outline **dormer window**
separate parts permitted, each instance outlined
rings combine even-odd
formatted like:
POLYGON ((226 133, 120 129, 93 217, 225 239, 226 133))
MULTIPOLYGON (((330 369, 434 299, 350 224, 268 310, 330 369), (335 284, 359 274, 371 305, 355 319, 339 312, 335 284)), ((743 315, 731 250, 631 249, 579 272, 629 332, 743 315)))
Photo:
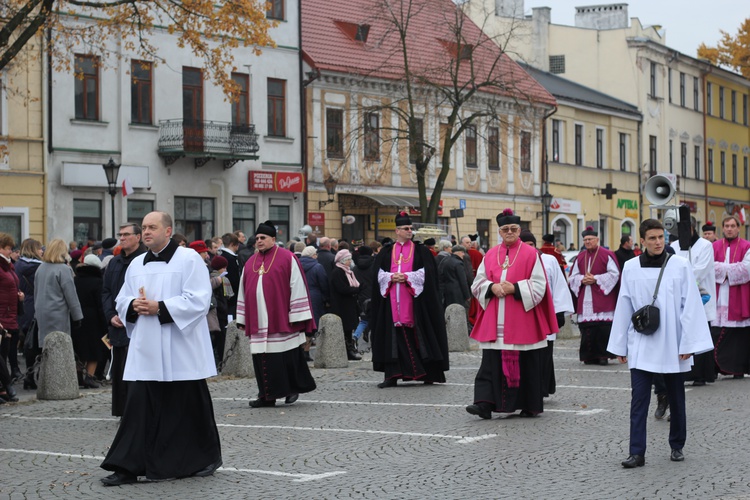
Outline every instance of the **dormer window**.
POLYGON ((472 44, 464 43, 459 44, 454 41, 440 40, 439 41, 443 46, 452 58, 459 60, 467 60, 471 59, 473 51, 474 46, 472 44))
POLYGON ((335 23, 351 40, 359 42, 366 43, 369 33, 370 25, 366 24, 360 24, 343 21, 334 21, 335 23))

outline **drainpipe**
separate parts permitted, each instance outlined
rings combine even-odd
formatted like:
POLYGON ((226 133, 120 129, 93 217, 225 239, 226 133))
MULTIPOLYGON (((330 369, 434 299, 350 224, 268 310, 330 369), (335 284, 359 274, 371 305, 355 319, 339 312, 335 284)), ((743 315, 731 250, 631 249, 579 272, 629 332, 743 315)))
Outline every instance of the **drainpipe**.
POLYGON ((639 225, 643 220, 643 188, 644 184, 643 180, 643 173, 642 171, 645 165, 643 164, 642 139, 642 121, 639 120, 637 130, 637 162, 638 184, 638 194, 639 216, 639 225))
MULTIPOLYGON (((548 152, 546 137, 547 137, 547 120, 558 111, 558 107, 556 105, 549 113, 544 116, 542 123, 542 148, 543 154, 541 167, 543 192, 540 194, 549 193, 549 175, 548 152)), ((544 199, 542 199, 542 222, 543 226, 542 231, 542 235, 549 233, 549 219, 550 213, 548 209, 545 205, 544 199)))

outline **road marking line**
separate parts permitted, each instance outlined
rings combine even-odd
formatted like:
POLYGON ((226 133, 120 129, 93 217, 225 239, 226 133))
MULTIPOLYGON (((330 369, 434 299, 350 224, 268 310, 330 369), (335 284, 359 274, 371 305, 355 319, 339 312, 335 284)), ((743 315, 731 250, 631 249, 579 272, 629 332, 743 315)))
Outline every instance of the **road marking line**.
MULTIPOLYGON (((255 469, 248 469, 229 467, 219 467, 217 471, 236 472, 243 472, 295 478, 293 482, 306 482, 322 479, 348 473, 346 471, 335 471, 317 474, 293 473, 255 469)), ((79 454, 72 454, 34 450, 10 449, 0 448, 0 452, 17 453, 23 453, 27 454, 73 458, 89 459, 96 460, 105 460, 104 456, 87 455, 79 454)))
MULTIPOLYGON (((608 390, 615 390, 630 391, 631 388, 616 387, 594 386, 586 386, 564 385, 557 385, 558 388, 585 389, 608 390)), ((468 387, 472 387, 475 385, 472 383, 443 383, 439 385, 451 386, 468 387)), ((350 380, 341 382, 345 383, 365 383, 369 384, 372 383, 368 381, 354 380, 350 380)))

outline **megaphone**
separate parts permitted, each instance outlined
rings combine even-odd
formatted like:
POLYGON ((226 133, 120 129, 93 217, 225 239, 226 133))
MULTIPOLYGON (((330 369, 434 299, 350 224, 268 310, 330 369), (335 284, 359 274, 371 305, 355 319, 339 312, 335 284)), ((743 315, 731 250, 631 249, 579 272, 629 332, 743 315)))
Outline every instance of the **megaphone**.
POLYGON ((667 204, 674 196, 676 191, 673 183, 668 177, 662 174, 658 174, 651 177, 647 182, 644 189, 644 193, 649 202, 653 205, 659 206, 667 204))

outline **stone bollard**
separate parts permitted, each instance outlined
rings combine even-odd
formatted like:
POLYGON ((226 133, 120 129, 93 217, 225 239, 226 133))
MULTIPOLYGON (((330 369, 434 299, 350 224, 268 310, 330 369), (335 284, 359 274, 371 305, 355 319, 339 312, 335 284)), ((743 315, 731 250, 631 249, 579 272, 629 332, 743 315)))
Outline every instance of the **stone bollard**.
POLYGON ((343 328, 341 320, 337 315, 331 314, 326 314, 321 317, 319 327, 319 335, 316 341, 317 347, 315 352, 314 365, 315 368, 344 368, 348 367, 348 361, 343 328))
POLYGON ((45 337, 37 389, 37 400, 62 400, 75 399, 80 396, 72 340, 70 334, 58 331, 50 333, 45 337))
POLYGON ((580 337, 580 332, 577 325, 574 325, 569 314, 566 313, 565 323, 560 330, 557 336, 558 339, 572 339, 580 337))
POLYGON ((448 352, 463 352, 469 350, 469 343, 467 319, 467 313, 465 308, 459 304, 451 304, 446 308, 445 315, 446 328, 447 332, 448 348, 448 352))
POLYGON ((228 324, 226 334, 225 349, 223 357, 225 363, 220 374, 226 376, 233 376, 243 378, 254 378, 255 376, 251 353, 251 344, 244 331, 238 328, 235 320, 228 324))

